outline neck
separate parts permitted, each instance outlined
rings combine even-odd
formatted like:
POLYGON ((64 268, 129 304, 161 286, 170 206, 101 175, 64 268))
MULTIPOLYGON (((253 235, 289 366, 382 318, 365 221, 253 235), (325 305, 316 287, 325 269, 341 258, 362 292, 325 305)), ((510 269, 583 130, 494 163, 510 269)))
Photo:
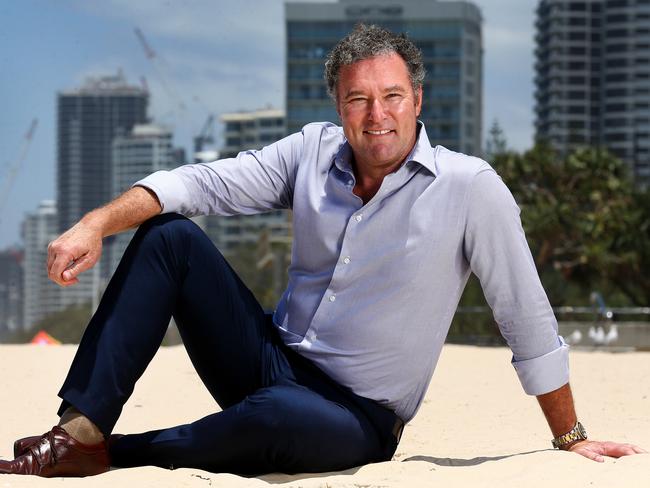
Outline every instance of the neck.
POLYGON ((377 193, 386 175, 396 172, 400 168, 404 161, 403 160, 390 166, 380 168, 364 165, 355 160, 353 166, 356 182, 353 193, 362 199, 364 204, 368 202, 377 193))

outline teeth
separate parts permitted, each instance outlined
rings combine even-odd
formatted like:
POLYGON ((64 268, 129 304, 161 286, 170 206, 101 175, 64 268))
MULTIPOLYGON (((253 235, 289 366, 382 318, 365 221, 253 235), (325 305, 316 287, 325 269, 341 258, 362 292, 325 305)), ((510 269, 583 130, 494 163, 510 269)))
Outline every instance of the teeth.
POLYGON ((387 134, 391 132, 391 130, 369 130, 367 131, 369 134, 376 135, 382 135, 387 134))

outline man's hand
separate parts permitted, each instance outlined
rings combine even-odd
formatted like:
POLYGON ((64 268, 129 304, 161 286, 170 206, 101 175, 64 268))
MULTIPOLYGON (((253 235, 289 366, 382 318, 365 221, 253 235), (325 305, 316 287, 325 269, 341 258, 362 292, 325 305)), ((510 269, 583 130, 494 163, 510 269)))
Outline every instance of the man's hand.
POLYGON ((78 283, 77 275, 95 266, 101 255, 103 238, 130 228, 136 227, 146 220, 162 212, 162 207, 155 193, 147 188, 137 186, 130 189, 106 205, 88 213, 75 225, 55 240, 49 244, 47 265, 48 277, 59 285, 66 287, 78 283))
POLYGON ((51 280, 64 287, 73 285, 79 282, 77 277, 80 273, 94 266, 101 256, 102 248, 102 231, 89 225, 82 220, 49 244, 47 264, 48 276, 51 280))
POLYGON ((628 455, 646 453, 648 452, 636 445, 611 442, 594 441, 588 440, 584 440, 576 443, 569 447, 568 451, 574 452, 597 462, 604 462, 604 456, 617 458, 628 455))
MULTIPOLYGON (((553 436, 557 437, 570 431, 576 423, 576 415, 570 386, 568 383, 558 389, 542 395, 536 396, 550 426, 553 436)), ((587 439, 575 443, 569 446, 567 450, 581 455, 598 462, 604 462, 604 456, 617 457, 647 452, 640 447, 629 444, 624 444, 613 442, 594 441, 587 439)))

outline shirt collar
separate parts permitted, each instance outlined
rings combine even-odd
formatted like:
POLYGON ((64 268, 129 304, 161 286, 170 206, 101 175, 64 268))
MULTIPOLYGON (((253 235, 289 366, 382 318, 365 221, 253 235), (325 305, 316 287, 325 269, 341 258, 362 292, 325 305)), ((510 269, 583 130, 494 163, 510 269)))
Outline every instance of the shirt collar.
MULTIPOLYGON (((419 133, 415 145, 405 160, 405 164, 412 162, 418 163, 429 171, 435 176, 437 176, 435 165, 435 154, 428 138, 424 124, 418 120, 419 133)), ((334 163, 339 170, 352 174, 353 171, 351 163, 352 159, 352 150, 347 140, 345 140, 334 157, 334 163)))
POLYGON ((428 137, 423 122, 419 121, 417 123, 419 127, 419 133, 414 147, 409 155, 407 156, 405 164, 410 163, 411 161, 419 164, 425 168, 435 176, 437 176, 437 173, 435 165, 435 154, 428 137))

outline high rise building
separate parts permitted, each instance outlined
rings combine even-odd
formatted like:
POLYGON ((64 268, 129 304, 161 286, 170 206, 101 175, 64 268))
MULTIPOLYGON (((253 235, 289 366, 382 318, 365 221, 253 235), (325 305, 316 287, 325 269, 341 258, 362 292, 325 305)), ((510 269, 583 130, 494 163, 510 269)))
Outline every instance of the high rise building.
MULTIPOLYGON (((257 244, 264 233, 272 240, 286 240, 290 238, 290 219, 287 212, 283 210, 279 210, 250 216, 241 215, 228 217, 208 217, 203 222, 206 232, 222 253, 228 254, 242 244, 257 244)), ((223 114, 221 118, 224 128, 224 145, 220 153, 220 158, 228 158, 236 156, 240 151, 251 149, 259 149, 282 138, 286 135, 286 129, 284 111, 272 109, 257 110, 259 111, 223 114)))
MULTIPOLYGON (((112 199, 131 187, 133 183, 158 170, 170 170, 184 162, 178 160, 179 151, 173 148, 171 131, 163 127, 155 125, 135 125, 130 134, 116 137, 112 144, 112 199)), ((112 275, 135 231, 131 230, 116 235, 107 245, 110 261, 108 275, 112 275)))
POLYGON ((27 214, 22 227, 23 238, 25 246, 24 263, 23 306, 23 315, 24 329, 29 330, 33 328, 36 322, 49 314, 60 310, 69 304, 69 300, 62 300, 62 289, 47 277, 47 248, 50 241, 58 235, 56 203, 50 200, 41 202, 36 212, 27 214))
POLYGON ((650 181, 650 0, 541 0, 538 5, 536 27, 536 138, 548 141, 563 154, 578 146, 587 145, 604 147, 628 163, 637 181, 650 181))
POLYGON ((479 9, 473 3, 461 1, 408 0, 340 0, 334 3, 286 2, 286 40, 287 63, 286 90, 287 124, 288 132, 299 131, 304 124, 316 121, 338 121, 338 117, 323 80, 324 59, 331 48, 359 22, 377 24, 396 32, 405 32, 422 51, 427 73, 423 88, 423 106, 421 116, 432 144, 441 144, 453 150, 476 154, 481 151, 482 115, 482 19, 479 9))
POLYGON ((268 108, 256 111, 222 114, 221 121, 224 126, 224 145, 220 153, 221 158, 235 157, 240 151, 250 149, 257 149, 279 140, 286 135, 285 113, 281 110, 268 108))
MULTIPOLYGON (((128 84, 122 72, 114 76, 88 78, 80 88, 58 93, 58 119, 57 204, 58 218, 57 231, 62 233, 74 224, 87 212, 109 201, 113 193, 112 184, 112 158, 111 153, 113 139, 119 135, 129 134, 135 124, 145 123, 148 98, 148 93, 146 89, 128 84)), ((102 282, 108 278, 110 269, 110 253, 103 253, 100 262, 92 271, 81 276, 79 284, 68 288, 62 295, 62 304, 74 304, 94 301, 102 282)))
POLYGON ((11 332, 22 329, 23 323, 23 266, 22 268, 24 254, 23 250, 17 249, 9 249, 0 252, 0 339, 5 332, 11 332))
POLYGON ((58 220, 58 231, 63 232, 75 223, 87 212, 107 202, 113 193, 111 186, 111 146, 114 138, 119 135, 129 134, 135 124, 145 123, 148 93, 145 89, 129 85, 122 74, 87 79, 84 85, 77 89, 60 92, 58 96, 58 125, 57 196, 58 220))

